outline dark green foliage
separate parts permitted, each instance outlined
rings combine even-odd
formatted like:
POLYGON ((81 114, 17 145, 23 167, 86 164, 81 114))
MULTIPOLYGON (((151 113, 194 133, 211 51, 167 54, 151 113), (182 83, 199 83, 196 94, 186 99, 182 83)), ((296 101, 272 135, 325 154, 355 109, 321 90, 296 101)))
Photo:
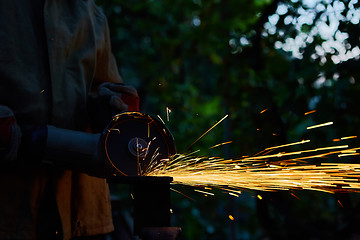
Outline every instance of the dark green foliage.
MULTIPOLYGON (((193 146, 192 150, 201 149, 201 155, 215 155, 228 158, 254 154, 267 147, 311 138, 309 148, 333 145, 333 139, 351 135, 359 135, 360 109, 360 86, 359 55, 360 31, 356 13, 359 3, 354 4, 350 1, 307 1, 308 5, 300 1, 259 0, 249 1, 230 0, 226 1, 215 0, 171 1, 147 0, 108 0, 99 2, 108 17, 114 52, 119 64, 121 74, 126 82, 138 88, 141 99, 141 111, 153 115, 160 115, 174 135, 179 153, 185 153, 189 145, 225 115, 229 113, 229 118, 193 146), (305 127, 333 120, 333 126, 308 132, 305 127), (338 26, 338 30, 325 35, 318 30, 330 25, 338 26), (288 49, 291 39, 301 38, 293 55, 288 49), (211 146, 229 140, 234 141, 230 146, 208 150, 211 146), (327 46, 330 39, 337 40, 343 48, 327 46), (304 112, 315 109, 316 113, 304 116, 304 112), (172 110, 168 123, 166 107, 172 110), (348 34, 343 39, 339 37, 341 32, 348 34), (341 60, 341 55, 352 53, 341 60), (300 17, 311 13, 305 20, 300 17)), ((349 239, 360 234, 356 227, 359 198, 357 194, 342 195, 343 209, 338 202, 339 196, 315 192, 300 191, 295 193, 299 200, 288 191, 279 193, 245 193, 238 198, 232 199, 219 191, 215 197, 203 197, 186 188, 177 187, 198 201, 192 201, 174 192, 174 216, 176 225, 183 227, 183 239, 349 239), (263 200, 256 200, 256 194, 264 194, 263 200), (235 221, 229 221, 228 214, 235 216, 235 221)), ((359 163, 358 158, 339 159, 359 163)), ((345 143, 359 146, 358 142, 351 141, 345 143)))

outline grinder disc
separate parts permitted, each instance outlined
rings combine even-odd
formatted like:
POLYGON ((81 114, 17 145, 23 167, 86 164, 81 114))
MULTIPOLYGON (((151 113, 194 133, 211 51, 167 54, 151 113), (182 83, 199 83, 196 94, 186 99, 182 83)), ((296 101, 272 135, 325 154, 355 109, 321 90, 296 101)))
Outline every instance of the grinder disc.
POLYGON ((145 175, 154 166, 159 163, 164 159, 168 159, 172 155, 176 153, 175 143, 171 134, 162 122, 145 114, 137 112, 126 112, 114 116, 112 120, 105 130, 104 135, 105 152, 108 159, 109 164, 115 175, 119 174, 121 175, 132 176, 145 175))

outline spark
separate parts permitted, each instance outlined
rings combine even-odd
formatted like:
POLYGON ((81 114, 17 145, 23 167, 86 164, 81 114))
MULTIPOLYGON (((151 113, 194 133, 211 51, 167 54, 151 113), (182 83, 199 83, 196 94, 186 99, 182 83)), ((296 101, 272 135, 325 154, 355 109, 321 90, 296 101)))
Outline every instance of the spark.
POLYGON ((210 149, 218 147, 224 145, 232 143, 232 141, 228 141, 228 142, 221 143, 213 146, 208 149, 210 149))
POLYGON ((157 115, 157 116, 161 122, 165 125, 165 123, 163 119, 162 119, 160 115, 157 115))
POLYGON ((229 219, 233 221, 235 218, 231 215, 229 215, 229 219))
POLYGON ((110 129, 110 131, 117 131, 120 135, 120 130, 115 128, 111 128, 113 129, 110 129))
POLYGON ((170 117, 169 117, 171 112, 173 111, 168 107, 166 107, 167 121, 169 122, 170 121, 170 117))
POLYGON ((329 150, 342 148, 346 148, 349 146, 347 145, 343 145, 339 146, 335 146, 329 147, 319 148, 315 149, 318 151, 325 150, 329 150))
POLYGON ((215 194, 208 192, 195 189, 194 190, 194 191, 205 194, 206 195, 213 195, 211 196, 215 195, 215 194))
POLYGON ((261 114, 267 111, 269 109, 265 109, 261 111, 260 114, 261 114))
POLYGON ((334 123, 332 122, 328 122, 326 123, 320 124, 307 127, 307 131, 308 130, 321 127, 326 126, 332 125, 334 123))
POLYGON ((342 137, 341 140, 352 139, 353 138, 357 138, 357 136, 349 136, 347 137, 342 137))
POLYGON ((227 193, 232 196, 239 197, 239 195, 231 192, 227 193))
MULTIPOLYGON (((159 154, 157 149, 152 157, 149 166, 143 171, 141 175, 146 176, 167 176, 173 178, 173 184, 178 184, 190 186, 197 188, 201 187, 205 190, 219 189, 232 196, 238 197, 242 190, 259 191, 304 190, 308 190, 319 191, 328 193, 345 192, 360 192, 360 164, 350 163, 309 163, 320 158, 353 156, 360 155, 357 151, 360 147, 349 149, 349 145, 341 145, 329 146, 293 151, 284 151, 274 152, 282 148, 308 143, 311 140, 303 140, 297 142, 281 145, 269 147, 258 153, 251 156, 245 156, 233 159, 227 159, 216 157, 197 156, 199 150, 183 154, 175 154, 159 161, 155 161, 159 154)), ((227 114, 191 144, 188 149, 191 147, 215 127, 227 118, 227 114)), ((332 125, 333 121, 308 127, 306 128, 309 129, 332 125)), ((194 191, 204 194, 206 196, 214 196, 215 194, 208 191, 194 189, 194 191)), ((215 147, 230 143, 231 142, 227 142, 212 146, 215 147)), ((357 136, 349 136, 341 139, 355 138, 357 136)), ((295 198, 300 199, 295 194, 291 193, 295 198)), ((257 195, 257 198, 262 199, 261 195, 257 195)))
MULTIPOLYGON (((245 157, 237 159, 226 159, 215 157, 204 157, 196 156, 197 151, 187 154, 177 154, 163 161, 156 167, 152 167, 152 171, 146 173, 150 176, 169 176, 173 178, 173 183, 197 187, 217 188, 224 191, 233 196, 240 196, 242 190, 273 191, 286 190, 312 190, 330 193, 341 192, 360 192, 360 164, 342 163, 325 163, 311 164, 307 161, 322 158, 344 154, 355 154, 360 148, 344 149, 342 148, 348 148, 348 144, 339 146, 324 147, 294 152, 284 152, 266 155, 259 155, 255 157, 245 157), (321 151, 324 153, 314 154, 312 153, 321 151), (293 159, 292 156, 298 156, 293 159)), ((194 190, 207 195, 215 195, 206 191, 194 190)))
POLYGON ((310 142, 310 140, 301 140, 303 141, 292 143, 291 143, 283 145, 271 147, 264 149, 267 150, 273 149, 277 148, 281 148, 284 147, 291 146, 299 144, 302 144, 310 142))
POLYGON ((304 115, 308 115, 316 112, 316 110, 311 110, 313 111, 309 111, 305 113, 304 114, 304 115))
POLYGON ((257 197, 260 201, 261 200, 263 199, 261 195, 257 195, 257 197))
POLYGON ((195 201, 194 199, 177 190, 172 188, 169 189, 171 190, 182 195, 183 196, 190 199, 190 200, 195 201))
POLYGON ((197 139, 191 144, 190 145, 188 148, 189 149, 204 136, 219 124, 229 116, 227 115, 225 116, 221 119, 221 120, 216 123, 209 129, 204 133, 197 139))
POLYGON ((40 91, 40 94, 44 93, 46 91, 44 89, 40 91))
POLYGON ((338 156, 339 158, 343 157, 350 156, 360 155, 360 153, 349 153, 345 154, 339 154, 338 156))
POLYGON ((302 200, 300 198, 293 193, 291 193, 292 196, 299 200, 302 200))

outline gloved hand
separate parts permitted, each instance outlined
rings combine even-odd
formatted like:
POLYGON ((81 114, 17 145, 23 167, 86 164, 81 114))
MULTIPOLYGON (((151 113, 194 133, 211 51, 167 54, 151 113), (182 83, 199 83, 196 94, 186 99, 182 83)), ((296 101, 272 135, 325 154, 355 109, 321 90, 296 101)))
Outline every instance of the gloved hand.
POLYGON ((18 151, 21 141, 21 133, 20 128, 16 122, 15 116, 11 109, 3 105, 0 105, 0 161, 8 163, 16 161, 18 151))
POLYGON ((115 115, 120 113, 129 111, 130 112, 139 111, 139 98, 136 89, 131 86, 126 85, 119 83, 103 83, 99 86, 97 94, 89 97, 88 111, 90 118, 90 123, 91 127, 94 132, 101 132, 105 128, 112 118, 115 115))
POLYGON ((109 105, 114 108, 115 112, 119 113, 127 111, 131 112, 135 111, 139 111, 139 98, 136 89, 131 86, 121 84, 109 83, 107 82, 100 85, 98 91, 99 98, 108 100, 109 105))

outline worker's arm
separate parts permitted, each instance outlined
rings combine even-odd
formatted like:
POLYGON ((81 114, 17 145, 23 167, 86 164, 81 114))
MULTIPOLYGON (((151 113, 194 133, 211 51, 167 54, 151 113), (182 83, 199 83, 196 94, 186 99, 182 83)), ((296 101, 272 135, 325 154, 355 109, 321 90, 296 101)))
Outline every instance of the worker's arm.
POLYGON ((124 84, 118 69, 117 63, 111 48, 109 27, 106 19, 102 19, 105 21, 100 21, 102 30, 98 37, 98 46, 94 76, 91 87, 91 91, 89 95, 87 109, 88 107, 89 118, 92 131, 99 132, 106 126, 114 115, 124 112, 131 111, 139 111, 139 99, 137 91, 134 87, 124 84))
POLYGON ((39 165, 43 163, 49 164, 63 168, 82 171, 98 177, 106 177, 106 166, 104 153, 100 150, 101 138, 101 134, 93 134, 70 130, 57 128, 52 126, 34 126, 30 128, 20 128, 16 122, 15 116, 11 109, 4 105, 0 105, 0 163, 4 166, 20 166, 39 165))

